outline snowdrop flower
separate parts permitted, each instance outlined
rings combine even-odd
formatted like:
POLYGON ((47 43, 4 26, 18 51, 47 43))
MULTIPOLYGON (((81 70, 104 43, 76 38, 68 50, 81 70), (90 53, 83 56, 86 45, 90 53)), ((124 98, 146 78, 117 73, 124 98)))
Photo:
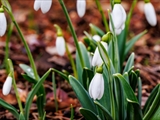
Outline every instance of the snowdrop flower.
POLYGON ((101 40, 101 37, 99 35, 95 35, 92 37, 93 39, 94 40, 97 42, 101 40))
POLYGON ((83 17, 85 13, 86 9, 86 0, 77 0, 77 10, 79 17, 83 17))
POLYGON ((6 18, 4 12, 4 11, 1 7, 0 9, 0 36, 3 36, 5 34, 7 27, 7 23, 6 18))
MULTIPOLYGON (((92 66, 100 66, 103 62, 100 55, 98 48, 99 47, 97 47, 94 53, 94 55, 92 61, 92 66)), ((104 46, 107 51, 108 51, 108 44, 105 42, 101 41, 102 45, 104 46)))
POLYGON ((35 0, 34 4, 34 8, 37 12, 40 8, 42 12, 43 13, 47 13, 50 9, 52 4, 52 0, 35 0))
MULTIPOLYGON (((124 9, 121 4, 115 4, 111 14, 112 19, 115 31, 116 35, 120 34, 121 32, 124 28, 125 27, 126 13, 124 9)), ((113 31, 111 23, 111 22, 110 20, 110 24, 109 27, 110 25, 110 30, 113 31)))
POLYGON ((63 56, 64 55, 66 50, 65 45, 65 41, 63 37, 64 36, 58 36, 56 40, 56 48, 58 55, 63 56))
POLYGON ((3 95, 8 95, 11 89, 12 85, 12 77, 10 76, 9 75, 3 85, 2 91, 3 95))
POLYGON ((157 20, 155 10, 153 6, 150 2, 146 3, 145 2, 144 9, 145 16, 148 22, 151 26, 155 26, 157 24, 157 20))
POLYGON ((90 97, 94 99, 94 100, 98 99, 99 101, 101 99, 104 93, 104 81, 102 73, 103 72, 102 67, 101 69, 102 71, 100 72, 97 71, 97 72, 93 78, 89 86, 89 93, 90 97))

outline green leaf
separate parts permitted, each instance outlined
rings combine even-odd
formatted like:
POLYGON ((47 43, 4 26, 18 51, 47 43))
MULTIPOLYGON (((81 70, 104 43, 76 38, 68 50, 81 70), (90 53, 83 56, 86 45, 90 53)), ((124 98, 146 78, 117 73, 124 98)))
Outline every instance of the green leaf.
POLYGON ((127 108, 127 118, 125 119, 130 120, 142 120, 142 113, 140 105, 136 102, 132 101, 128 99, 126 100, 128 101, 127 108))
POLYGON ((37 83, 37 80, 34 79, 26 74, 22 74, 22 77, 29 82, 35 84, 37 83))
POLYGON ((91 98, 88 93, 84 88, 82 85, 77 79, 70 75, 69 78, 70 85, 71 85, 73 89, 76 94, 76 95, 82 106, 83 107, 93 111, 95 113, 97 113, 95 106, 92 99, 91 98))
POLYGON ((96 114, 92 111, 88 109, 84 108, 80 108, 80 113, 83 115, 86 120, 102 120, 98 118, 96 114))
POLYGON ((140 76, 138 79, 138 98, 139 104, 141 107, 142 95, 142 84, 140 76))
POLYGON ((160 107, 159 105, 158 109, 151 118, 151 120, 159 120, 160 118, 160 113, 159 115, 160 111, 160 107))
POLYGON ((83 71, 83 75, 82 73, 83 79, 83 80, 82 84, 85 89, 88 90, 89 85, 94 75, 94 72, 91 70, 87 68, 84 68, 83 71))
POLYGON ((127 73, 134 64, 134 53, 132 53, 128 59, 124 69, 123 71, 123 75, 126 71, 127 73))
POLYGON ((132 101, 138 104, 138 101, 132 89, 125 79, 121 74, 117 73, 113 75, 115 78, 119 78, 115 80, 119 80, 121 83, 123 87, 125 94, 128 100, 129 99, 131 101, 132 101))
POLYGON ((102 37, 105 33, 98 27, 93 24, 90 24, 90 28, 91 26, 93 30, 94 29, 97 34, 102 37))
POLYGON ((106 119, 109 120, 113 120, 113 119, 108 110, 97 101, 94 101, 95 104, 102 110, 104 114, 106 119))
POLYGON ((25 118, 23 114, 24 113, 20 113, 19 118, 19 120, 25 120, 25 118))
POLYGON ((147 112, 144 116, 143 120, 148 120, 152 118, 154 114, 154 112, 155 114, 158 109, 160 104, 160 99, 159 101, 160 97, 160 85, 158 85, 158 91, 152 103, 147 112))
MULTIPOLYGON (((25 116, 26 120, 30 119, 29 118, 29 112, 32 102, 32 101, 34 97, 38 91, 39 89, 42 85, 44 81, 48 76, 51 71, 51 69, 49 69, 42 77, 41 79, 40 77, 40 79, 31 91, 28 96, 26 101, 25 110, 25 116)), ((41 104, 43 104, 42 102, 41 104)))
POLYGON ((129 51, 135 43, 136 41, 140 39, 143 35, 147 33, 146 29, 145 31, 144 31, 137 35, 126 43, 125 48, 126 48, 125 51, 124 57, 127 56, 127 55, 129 51))
POLYGON ((130 86, 131 86, 134 92, 135 92, 137 85, 138 81, 138 77, 136 73, 132 70, 130 74, 129 75, 130 86))
POLYGON ((8 0, 1 0, 1 2, 3 5, 4 6, 8 9, 9 12, 13 12, 12 11, 10 4, 9 4, 8 0))
POLYGON ((16 119, 19 119, 19 113, 18 113, 16 108, 6 102, 2 99, 0 97, 0 106, 4 107, 6 109, 13 114, 16 119))
MULTIPOLYGON (((85 66, 86 67, 90 69, 90 63, 88 54, 86 48, 82 42, 79 42, 79 46, 82 54, 82 56, 85 66)), ((81 65, 80 59, 78 55, 78 53, 76 50, 76 66, 78 75, 78 79, 82 85, 83 83, 82 77, 83 71, 83 69, 81 65)))
POLYGON ((34 79, 35 79, 34 72, 33 74, 33 69, 29 66, 25 64, 19 64, 20 68, 30 77, 34 79))

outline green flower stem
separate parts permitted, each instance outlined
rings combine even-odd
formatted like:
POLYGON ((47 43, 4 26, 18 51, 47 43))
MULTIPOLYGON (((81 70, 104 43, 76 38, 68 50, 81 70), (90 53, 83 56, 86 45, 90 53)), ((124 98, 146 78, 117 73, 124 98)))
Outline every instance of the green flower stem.
POLYGON ((4 5, 4 7, 9 14, 12 20, 12 21, 17 29, 19 34, 21 38, 25 48, 27 52, 30 63, 34 73, 34 75, 37 81, 39 78, 35 64, 30 50, 26 41, 22 32, 21 31, 19 26, 15 20, 15 19, 12 12, 8 10, 8 7, 7 9, 4 5))
POLYGON ((95 0, 96 2, 97 7, 102 17, 103 22, 105 26, 106 32, 110 31, 109 30, 108 24, 103 11, 100 3, 99 0, 95 0))
POLYGON ((75 79, 76 78, 78 78, 76 67, 75 62, 74 64, 74 60, 68 48, 67 42, 66 44, 65 42, 66 50, 67 54, 71 63, 71 64, 73 71, 75 79))
POLYGON ((53 71, 52 73, 52 83, 54 96, 55 102, 55 109, 57 113, 58 111, 58 104, 56 92, 56 88, 55 75, 53 71))
POLYGON ((7 61, 9 54, 9 43, 12 32, 14 24, 12 23, 11 22, 8 33, 7 32, 7 36, 5 48, 5 56, 2 66, 3 68, 5 66, 7 73, 9 73, 9 69, 8 66, 7 61))
POLYGON ((114 4, 117 4, 115 3, 120 4, 121 2, 121 0, 114 0, 114 4))
POLYGON ((149 0, 144 0, 145 3, 149 3, 151 1, 149 0))
POLYGON ((74 39, 74 42, 76 46, 76 50, 77 49, 81 64, 82 68, 83 67, 85 66, 81 51, 79 46, 77 37, 72 24, 69 16, 66 8, 64 4, 63 0, 59 0, 59 2, 62 8, 65 15, 70 28, 72 35, 74 39))
POLYGON ((8 60, 8 64, 10 69, 10 73, 13 80, 13 86, 16 96, 19 108, 21 113, 23 114, 23 109, 21 101, 19 96, 18 89, 17 88, 15 79, 14 74, 14 70, 12 62, 9 58, 8 60))

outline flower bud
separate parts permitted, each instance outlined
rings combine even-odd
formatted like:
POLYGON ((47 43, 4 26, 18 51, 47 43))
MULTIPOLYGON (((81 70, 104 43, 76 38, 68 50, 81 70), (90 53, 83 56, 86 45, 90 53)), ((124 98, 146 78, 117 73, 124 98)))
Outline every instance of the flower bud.
POLYGON ((93 39, 94 40, 97 42, 101 40, 101 37, 99 35, 95 35, 92 37, 93 39))
POLYGON ((0 36, 3 36, 5 34, 7 27, 7 22, 4 12, 3 8, 0 8, 0 36))
POLYGON ((101 99, 104 93, 104 81, 102 73, 96 73, 91 82, 89 86, 89 93, 90 97, 94 99, 94 100, 98 99, 99 101, 101 99))
POLYGON ((77 10, 79 17, 83 17, 85 13, 86 9, 86 0, 77 0, 77 10))
POLYGON ((106 32, 108 33, 102 36, 102 41, 107 42, 108 43, 112 38, 112 33, 110 32, 106 32))
POLYGON ((151 26, 155 26, 157 24, 157 20, 155 10, 153 6, 150 2, 146 3, 145 3, 144 7, 144 11, 146 18, 148 22, 151 26))
POLYGON ((66 50, 65 45, 65 41, 63 37, 64 36, 58 36, 56 40, 56 48, 58 55, 63 56, 64 55, 66 50))
POLYGON ((12 77, 10 76, 9 75, 3 85, 2 91, 3 95, 8 95, 11 89, 12 85, 12 77))

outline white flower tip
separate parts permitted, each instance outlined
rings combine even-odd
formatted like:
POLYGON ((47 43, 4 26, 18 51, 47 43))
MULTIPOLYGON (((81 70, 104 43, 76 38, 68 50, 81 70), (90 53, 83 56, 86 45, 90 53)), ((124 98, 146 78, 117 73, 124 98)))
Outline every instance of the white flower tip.
POLYGON ((0 36, 3 36, 5 34, 7 27, 7 21, 4 13, 0 13, 0 36))
POLYGON ((63 37, 62 36, 58 36, 56 40, 56 48, 58 55, 63 56, 64 55, 66 50, 65 45, 65 41, 63 37))
POLYGON ((144 11, 146 18, 148 22, 151 26, 156 26, 157 22, 157 20, 155 10, 152 4, 149 2, 150 3, 145 3, 144 7, 144 11))
POLYGON ((50 9, 52 4, 52 0, 49 0, 45 1, 41 1, 41 10, 43 14, 47 13, 50 9))
POLYGON ((95 35, 92 37, 96 42, 97 40, 97 42, 101 40, 101 37, 99 35, 95 35))
POLYGON ((11 89, 12 85, 12 77, 8 76, 6 80, 3 85, 2 91, 3 95, 8 95, 11 89))
POLYGON ((35 0, 34 5, 34 10, 37 11, 39 10, 41 3, 41 1, 37 0, 35 0))
POLYGON ((77 0, 77 12, 79 17, 83 17, 85 13, 86 9, 86 0, 77 0))

